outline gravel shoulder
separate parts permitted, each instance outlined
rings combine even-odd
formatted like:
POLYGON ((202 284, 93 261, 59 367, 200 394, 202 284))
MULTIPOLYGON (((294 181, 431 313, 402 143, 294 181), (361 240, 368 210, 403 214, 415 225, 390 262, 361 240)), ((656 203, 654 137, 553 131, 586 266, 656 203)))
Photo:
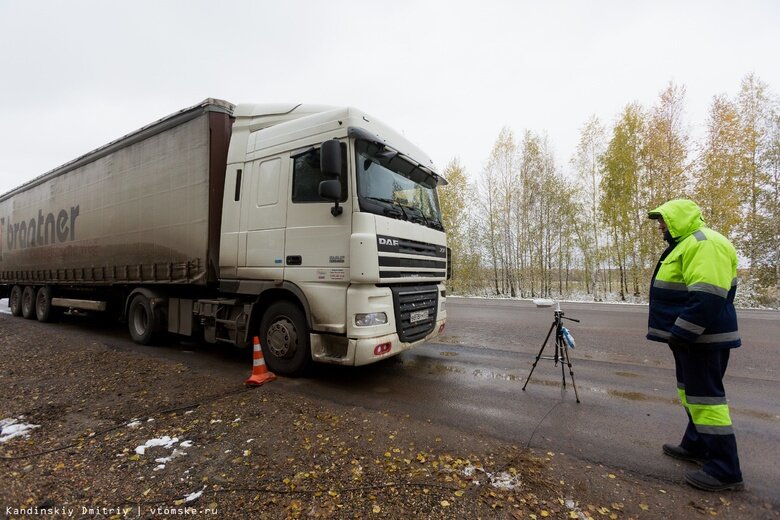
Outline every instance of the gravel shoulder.
POLYGON ((117 348, 86 333, 0 315, 0 420, 39 426, 24 435, 0 443, 0 518, 53 517, 94 518, 165 518, 187 516, 223 518, 628 518, 687 518, 691 517, 752 518, 780 518, 776 510, 750 493, 701 494, 679 482, 665 482, 552 452, 540 453, 491 438, 384 411, 342 406, 296 393, 293 386, 273 382, 252 390, 201 364, 168 359, 152 350, 138 351, 117 348))

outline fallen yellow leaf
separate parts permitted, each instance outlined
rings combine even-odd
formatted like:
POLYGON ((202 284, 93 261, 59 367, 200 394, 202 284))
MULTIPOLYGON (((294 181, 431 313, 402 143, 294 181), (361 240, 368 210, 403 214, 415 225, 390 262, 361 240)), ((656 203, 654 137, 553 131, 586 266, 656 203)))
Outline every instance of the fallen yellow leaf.
POLYGON ((646 504, 640 503, 639 506, 643 511, 647 511, 649 510, 649 506, 646 504))
POLYGON ((380 506, 376 505, 374 505, 372 509, 373 513, 377 514, 381 512, 381 510, 380 506))
POLYGON ((442 507, 449 507, 450 505, 450 503, 446 500, 442 500, 440 503, 442 507))

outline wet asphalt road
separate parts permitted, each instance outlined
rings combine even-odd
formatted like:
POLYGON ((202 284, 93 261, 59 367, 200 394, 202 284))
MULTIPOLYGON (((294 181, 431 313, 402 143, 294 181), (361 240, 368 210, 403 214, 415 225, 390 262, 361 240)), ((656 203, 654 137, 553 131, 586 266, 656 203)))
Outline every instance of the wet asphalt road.
MULTIPOLYGON (((528 301, 490 300, 449 298, 446 333, 434 343, 425 344, 390 360, 360 368, 323 366, 314 377, 305 379, 280 379, 277 384, 312 398, 371 409, 388 410, 468 431, 483 433, 542 451, 562 452, 596 464, 600 463, 638 473, 663 482, 680 483, 685 471, 694 468, 661 455, 661 444, 679 441, 687 419, 677 400, 672 357, 666 346, 645 340, 647 306, 576 303, 561 304, 566 316, 581 319, 580 323, 566 322, 577 342, 576 350, 569 351, 581 403, 577 404, 566 369, 567 390, 563 392, 561 366, 541 359, 525 391, 521 390, 553 318, 553 308, 538 308, 528 301)), ((749 489, 763 499, 780 505, 780 354, 780 312, 747 310, 738 312, 744 347, 733 351, 725 382, 738 442, 744 476, 749 489)), ((242 379, 247 375, 247 357, 206 346, 183 343, 152 349, 131 344, 125 329, 100 323, 69 320, 56 326, 30 322, 31 327, 57 326, 75 334, 85 334, 114 348, 140 350, 149 355, 171 357, 242 379)), ((0 303, 0 331, 3 319, 10 319, 0 303)), ((548 344, 544 354, 552 354, 552 344, 548 344)))
MULTIPOLYGON (((329 371, 314 383, 311 395, 325 395, 337 402, 394 410, 466 430, 481 432, 543 451, 563 452, 594 463, 602 463, 669 482, 681 482, 685 471, 696 468, 661 455, 661 444, 680 441, 687 419, 677 399, 673 360, 667 346, 645 340, 647 306, 563 303, 564 315, 580 319, 580 323, 566 322, 578 345, 569 353, 581 403, 577 405, 566 369, 567 392, 563 392, 561 366, 541 359, 524 392, 523 385, 553 320, 553 308, 537 308, 529 301, 485 300, 450 298, 448 302, 448 325, 443 337, 375 367, 366 367, 361 371, 329 371)), ((763 498, 780 504, 780 351, 780 312, 751 310, 739 312, 744 346, 732 353, 725 383, 737 436, 744 477, 750 489, 763 498)), ((543 353, 553 354, 551 342, 543 353)), ((298 380, 295 385, 310 385, 298 380)))

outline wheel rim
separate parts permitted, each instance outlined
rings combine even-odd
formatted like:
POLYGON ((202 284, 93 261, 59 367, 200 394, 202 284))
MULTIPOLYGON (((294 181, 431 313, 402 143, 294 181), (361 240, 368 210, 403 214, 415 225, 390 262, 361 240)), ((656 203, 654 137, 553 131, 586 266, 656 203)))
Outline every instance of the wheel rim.
POLYGON ((133 312, 132 319, 133 326, 137 334, 141 336, 145 333, 148 327, 149 322, 149 318, 143 306, 139 304, 135 308, 133 312))
POLYGON ((272 323, 268 330, 266 342, 269 351, 274 357, 285 359, 292 357, 296 351, 297 347, 297 334, 294 324, 288 319, 283 317, 272 323))

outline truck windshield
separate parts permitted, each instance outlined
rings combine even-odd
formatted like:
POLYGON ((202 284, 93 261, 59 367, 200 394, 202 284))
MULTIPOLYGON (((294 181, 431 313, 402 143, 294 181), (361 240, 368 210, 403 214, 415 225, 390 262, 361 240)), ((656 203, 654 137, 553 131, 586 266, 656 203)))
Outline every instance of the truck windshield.
POLYGON ((413 222, 438 230, 443 230, 436 189, 436 179, 418 165, 407 160, 394 151, 387 150, 380 144, 357 139, 357 183, 360 207, 364 211, 413 222))

